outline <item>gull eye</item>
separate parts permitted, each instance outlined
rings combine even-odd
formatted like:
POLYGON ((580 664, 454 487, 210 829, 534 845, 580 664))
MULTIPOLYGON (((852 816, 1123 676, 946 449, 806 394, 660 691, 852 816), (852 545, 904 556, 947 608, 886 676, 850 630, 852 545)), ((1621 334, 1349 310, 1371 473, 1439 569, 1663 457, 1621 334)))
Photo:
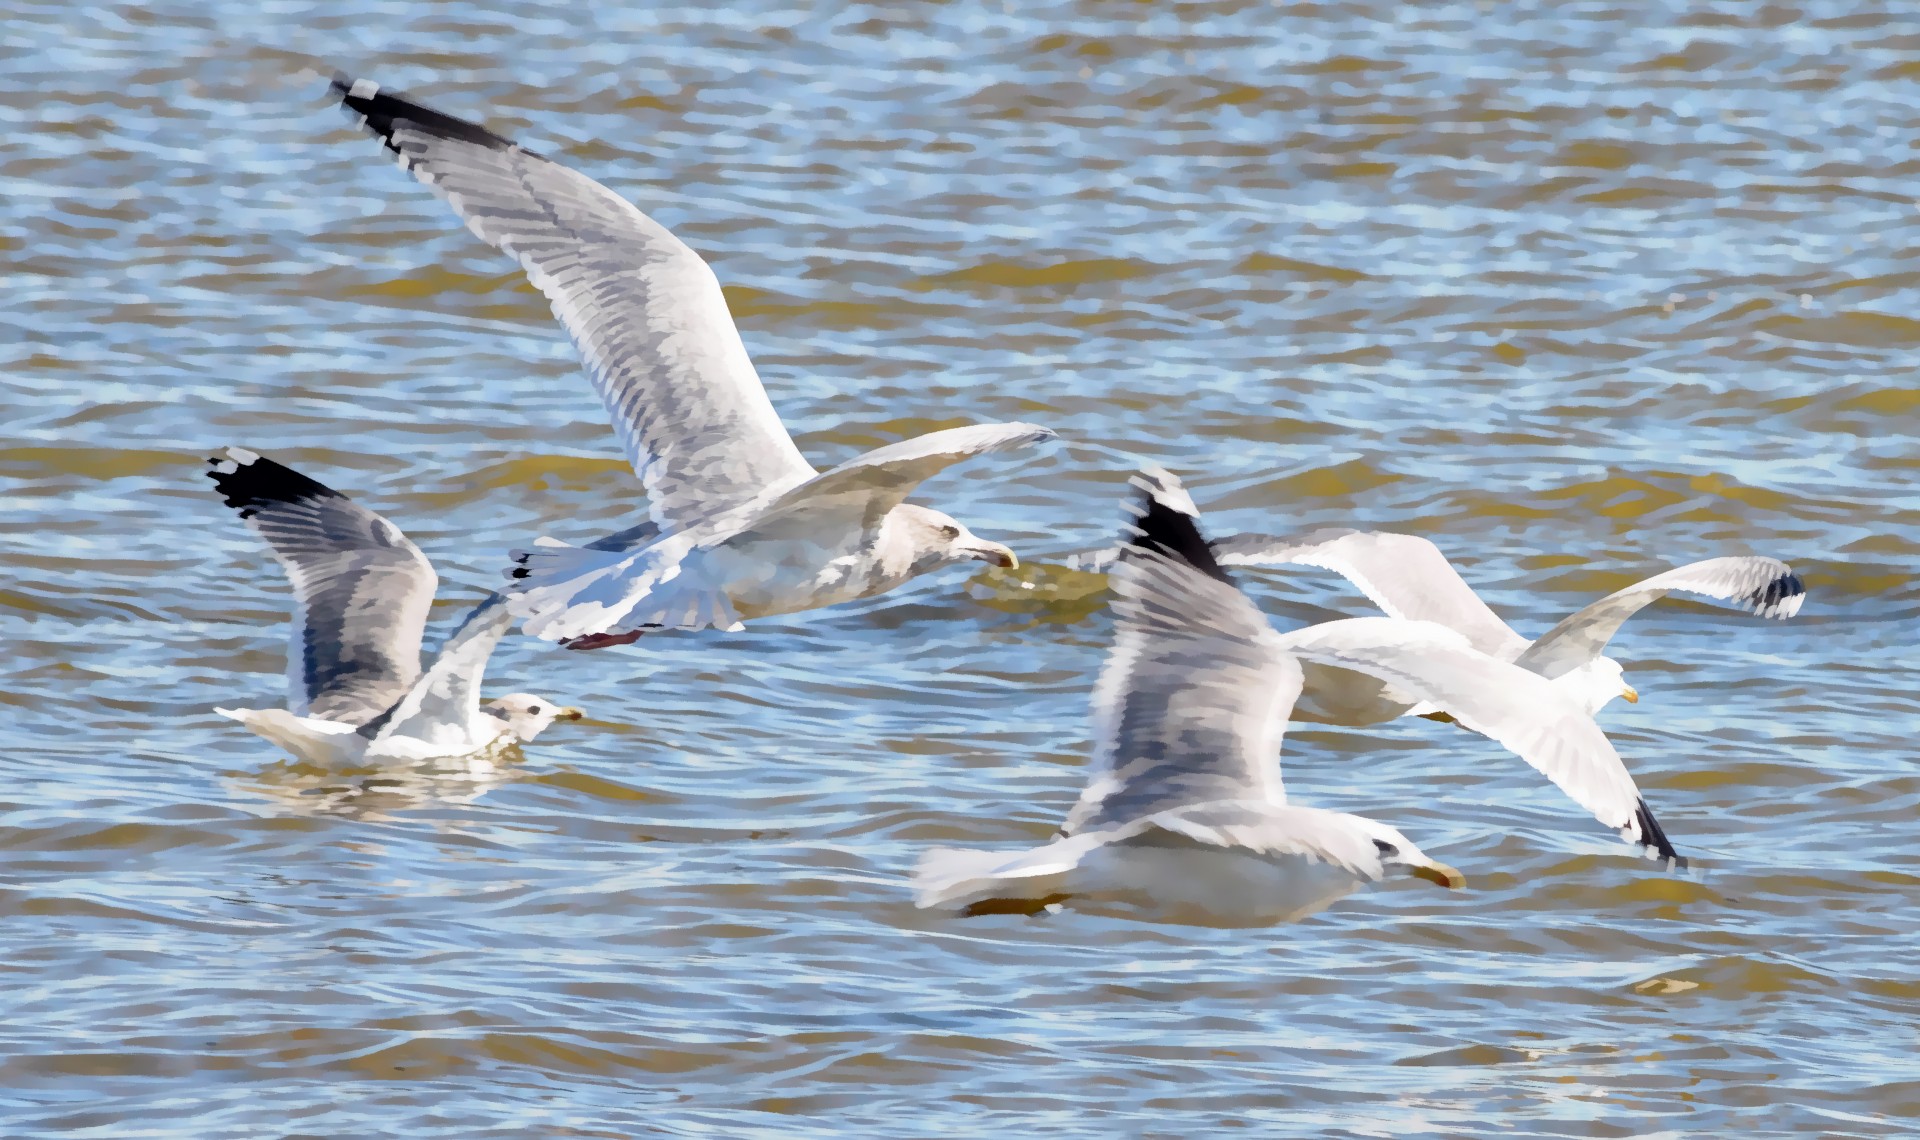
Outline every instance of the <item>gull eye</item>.
POLYGON ((528 707, 527 712, 531 715, 539 715, 541 711, 541 707, 537 704, 533 704, 528 707))
POLYGON ((1383 858, 1391 858, 1399 854, 1400 850, 1396 845, 1383 840, 1375 839, 1374 843, 1378 853, 1383 858))
POLYGON ((959 538, 961 532, 959 526, 949 525, 944 525, 939 528, 943 539, 952 540, 959 538))

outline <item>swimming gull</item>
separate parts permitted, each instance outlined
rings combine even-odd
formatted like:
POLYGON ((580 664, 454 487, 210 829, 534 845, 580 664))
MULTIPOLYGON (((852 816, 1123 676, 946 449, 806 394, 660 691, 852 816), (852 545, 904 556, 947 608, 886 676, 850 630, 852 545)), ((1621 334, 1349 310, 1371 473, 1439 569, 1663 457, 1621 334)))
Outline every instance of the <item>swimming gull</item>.
MULTIPOLYGON (((1640 694, 1624 680, 1624 668, 1602 651, 1629 616, 1674 591, 1736 603, 1762 617, 1784 619, 1796 615, 1804 600, 1805 586, 1787 563, 1769 557, 1746 555, 1706 559, 1669 570, 1608 595, 1565 618, 1537 640, 1530 641, 1509 627, 1468 585, 1432 541, 1413 535, 1332 528, 1295 537, 1243 534, 1216 540, 1212 547, 1222 565, 1261 568, 1295 563, 1330 570, 1343 576, 1390 616, 1433 621, 1458 631, 1483 652, 1550 679, 1570 691, 1594 715, 1617 696, 1636 703, 1640 694)), ((1309 671, 1308 696, 1295 718, 1360 726, 1431 710, 1370 678, 1309 671)), ((1103 551, 1075 559, 1075 566, 1096 570, 1112 560, 1115 552, 1103 551)))
POLYGON ((657 541, 627 553, 578 548, 546 537, 514 555, 508 604, 529 634, 584 649, 624 643, 655 629, 740 629, 742 620, 826 606, 880 593, 938 567, 971 560, 1012 568, 1016 556, 939 511, 904 502, 920 483, 962 459, 1054 438, 1052 431, 1026 423, 980 424, 938 431, 878 448, 821 474, 806 461, 775 412, 740 339, 715 275, 701 258, 658 223, 599 183, 473 123, 428 108, 366 80, 335 76, 333 90, 410 172, 440 195, 478 237, 516 258, 576 344, 663 530, 657 541))
POLYGON ((207 472, 222 497, 268 545, 293 586, 295 608, 288 654, 289 709, 215 709, 307 761, 334 766, 385 759, 408 760, 469 755, 512 742, 531 741, 557 718, 580 719, 581 712, 530 694, 515 693, 481 704, 479 690, 486 664, 512 619, 500 594, 491 595, 470 612, 424 672, 421 667, 422 638, 438 577, 423 553, 393 523, 313 479, 248 450, 233 447, 207 472))
POLYGON ((1343 619, 1282 635, 1238 589, 1201 538, 1192 501, 1171 474, 1150 468, 1134 481, 1142 492, 1130 538, 1112 569, 1117 633, 1092 699, 1095 746, 1089 781, 1054 842, 1020 853, 944 849, 927 852, 914 876, 917 904, 980 913, 1033 913, 1055 903, 1124 909, 1166 919, 1232 925, 1282 921, 1312 913, 1365 884, 1402 871, 1447 886, 1462 885, 1459 873, 1431 859, 1397 830, 1364 817, 1287 804, 1276 763, 1290 709, 1301 690, 1303 660, 1368 672, 1426 698, 1524 757, 1601 818, 1673 865, 1681 863, 1599 727, 1551 683, 1476 651, 1461 635, 1433 623, 1391 618, 1343 619))

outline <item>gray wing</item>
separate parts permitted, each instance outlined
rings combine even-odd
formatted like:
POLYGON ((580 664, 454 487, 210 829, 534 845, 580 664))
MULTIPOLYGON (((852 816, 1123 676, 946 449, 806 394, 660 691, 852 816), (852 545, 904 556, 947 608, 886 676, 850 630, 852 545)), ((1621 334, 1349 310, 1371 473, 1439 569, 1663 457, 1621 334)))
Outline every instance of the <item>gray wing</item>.
POLYGON ((1205 846, 1253 851, 1271 855, 1301 856, 1336 866, 1364 879, 1378 881, 1384 874, 1380 850, 1375 838, 1358 817, 1319 809, 1241 800, 1206 803, 1161 812, 1120 831, 1120 838, 1146 837, 1162 846, 1170 836, 1205 846))
POLYGON ((1760 556, 1730 556, 1699 561, 1663 573, 1613 593, 1570 615, 1529 647, 1516 662, 1546 677, 1557 677, 1598 657, 1625 620, 1646 606, 1675 590, 1738 603, 1761 617, 1785 619, 1796 615, 1805 597, 1804 585, 1786 562, 1760 556))
POLYGON ((268 545, 291 581, 296 601, 288 664, 290 709, 296 714, 360 725, 383 713, 404 696, 420 674, 420 644, 438 578, 423 553, 391 522, 331 489, 284 466, 240 448, 229 448, 208 474, 225 500, 268 545))
MULTIPOLYGON (((403 737, 419 740, 449 754, 489 743, 473 729, 477 720, 482 731, 498 727, 478 721, 485 670, 495 648, 515 621, 504 594, 492 593, 478 604, 446 640, 431 665, 407 693, 388 713, 361 727, 361 733, 375 740, 403 737)), ((587 549, 621 551, 645 544, 659 535, 659 525, 647 520, 584 545, 587 549)))
POLYGON ((1391 617, 1432 621, 1462 633, 1478 650, 1504 660, 1513 660, 1529 643, 1494 613, 1460 577, 1437 546, 1425 538, 1394 533, 1331 529, 1291 538, 1252 534, 1236 535, 1213 543, 1219 562, 1231 566, 1307 565, 1330 570, 1346 578, 1391 617))
POLYGON ((1545 677, 1476 650, 1462 635, 1437 623, 1373 617, 1332 621, 1275 637, 1280 645, 1303 660, 1365 673, 1446 711, 1467 728, 1487 736, 1518 755, 1601 821, 1672 865, 1683 864, 1650 811, 1622 761, 1605 734, 1576 701, 1545 677))
POLYGON ((336 77, 332 86, 341 99, 417 178, 437 192, 477 236, 516 259, 572 338, 611 417, 622 446, 647 489, 656 516, 672 526, 785 489, 814 475, 774 410, 739 337, 716 278, 701 258, 656 222, 596 182, 474 124, 431 110, 367 81, 336 77))
POLYGON ((627 551, 646 544, 659 536, 661 527, 649 520, 610 534, 583 545, 585 549, 608 551, 627 551))
POLYGON ((971 425, 928 433, 866 452, 786 492, 759 513, 749 528, 763 534, 775 520, 787 519, 810 528, 820 528, 828 516, 845 517, 848 526, 871 526, 906 499, 921 483, 947 467, 977 455, 1034 444, 1057 437, 1052 430, 1027 423, 1015 422, 971 425))
POLYGON ((1302 683, 1299 665, 1277 645, 1263 614, 1230 582, 1195 563, 1194 545, 1205 553, 1183 491, 1162 471, 1135 481, 1147 493, 1136 535, 1111 573, 1118 632, 1092 697, 1094 749, 1089 783, 1062 829, 1068 834, 1126 825, 1156 813, 1223 799, 1284 803, 1278 761, 1286 717, 1302 683))
POLYGON ((408 738, 437 746, 450 754, 485 745, 487 740, 475 739, 474 724, 480 715, 480 690, 491 654, 515 620, 502 595, 495 592, 474 608, 444 643, 433 663, 389 713, 361 727, 361 733, 374 740, 408 738))

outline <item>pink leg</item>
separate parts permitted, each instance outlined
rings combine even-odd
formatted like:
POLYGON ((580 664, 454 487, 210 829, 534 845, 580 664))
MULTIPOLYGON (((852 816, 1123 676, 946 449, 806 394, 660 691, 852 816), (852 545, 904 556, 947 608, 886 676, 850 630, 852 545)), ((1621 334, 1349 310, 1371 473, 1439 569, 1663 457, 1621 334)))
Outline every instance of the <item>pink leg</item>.
POLYGON ((631 644, 643 636, 645 631, 637 630, 629 632, 613 634, 607 633, 595 633, 562 640, 560 644, 569 650, 593 650, 611 646, 631 644))

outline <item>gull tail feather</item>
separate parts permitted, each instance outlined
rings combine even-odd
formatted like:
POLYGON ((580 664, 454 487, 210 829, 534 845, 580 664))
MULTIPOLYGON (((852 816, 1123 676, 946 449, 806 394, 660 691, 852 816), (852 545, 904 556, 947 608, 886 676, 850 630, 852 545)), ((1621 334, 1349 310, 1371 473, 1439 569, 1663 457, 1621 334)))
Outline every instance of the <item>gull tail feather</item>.
POLYGON ((350 761, 365 749, 353 725, 302 717, 284 709, 235 709, 216 707, 213 711, 238 722, 251 731, 301 759, 324 763, 340 763, 350 761))
POLYGON ((574 547, 551 539, 540 539, 533 549, 511 551, 514 566, 508 570, 507 603, 527 634, 554 642, 596 634, 661 629, 699 630, 711 627, 731 631, 742 628, 732 603, 721 588, 701 574, 697 559, 676 546, 662 543, 629 552, 574 547))
POLYGON ((916 905, 921 908, 962 909, 986 899, 1021 899, 1040 900, 1062 894, 1067 877, 1078 868, 1082 857, 1101 842, 1094 836, 1074 836, 1022 852, 988 851, 973 849, 937 848, 925 852, 916 868, 913 883, 916 905))

